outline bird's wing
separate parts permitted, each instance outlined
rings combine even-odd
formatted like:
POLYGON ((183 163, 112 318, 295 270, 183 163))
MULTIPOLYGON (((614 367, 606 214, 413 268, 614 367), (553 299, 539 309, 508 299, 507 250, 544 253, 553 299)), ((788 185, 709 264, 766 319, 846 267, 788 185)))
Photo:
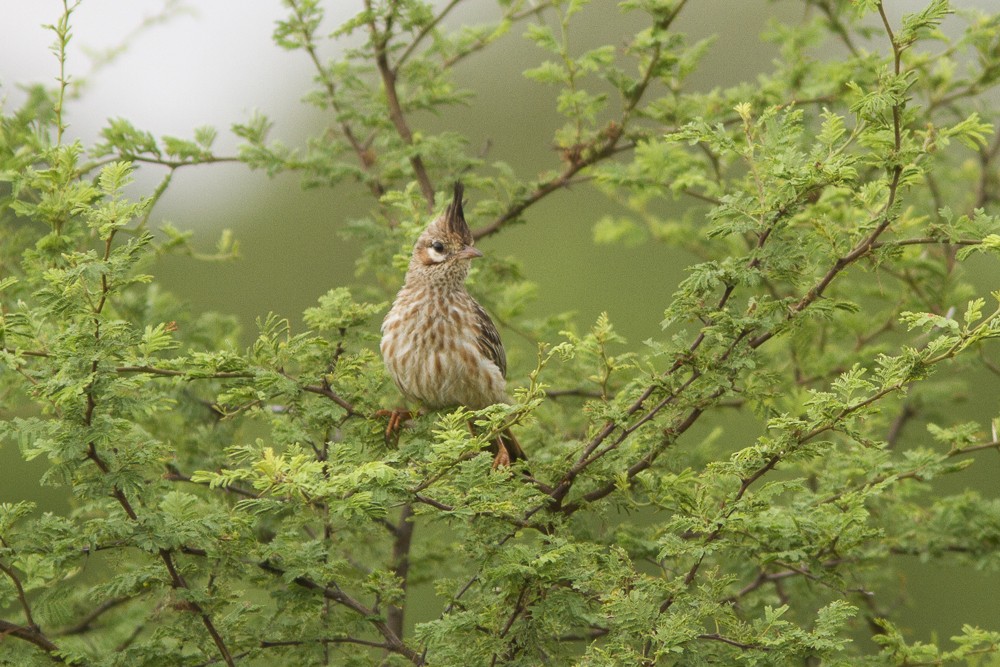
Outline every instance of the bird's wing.
POLYGON ((502 341, 495 325, 489 316, 481 306, 473 300, 476 324, 478 330, 477 345, 480 351, 486 356, 500 369, 502 376, 506 378, 506 356, 502 341))

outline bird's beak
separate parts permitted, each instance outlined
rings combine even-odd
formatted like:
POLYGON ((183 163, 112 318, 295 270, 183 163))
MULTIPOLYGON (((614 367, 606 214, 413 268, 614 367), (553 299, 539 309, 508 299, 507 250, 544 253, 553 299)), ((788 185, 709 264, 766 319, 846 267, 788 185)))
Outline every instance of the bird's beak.
POLYGON ((470 259, 483 257, 483 253, 476 248, 470 245, 466 245, 454 255, 456 258, 463 259, 470 259))

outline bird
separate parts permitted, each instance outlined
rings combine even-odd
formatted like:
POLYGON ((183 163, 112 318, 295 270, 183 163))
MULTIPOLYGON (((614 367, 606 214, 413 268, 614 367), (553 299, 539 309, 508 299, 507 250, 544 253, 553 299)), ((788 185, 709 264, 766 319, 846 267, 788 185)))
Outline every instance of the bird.
MULTIPOLYGON (((463 406, 471 410, 478 410, 497 403, 511 403, 506 388, 506 353, 497 328, 488 314, 468 291, 465 284, 472 260, 484 256, 474 245, 474 238, 463 214, 463 185, 458 181, 454 186, 452 200, 444 212, 431 221, 415 242, 404 282, 382 324, 380 350, 388 372, 405 399, 432 410, 463 406)), ((527 458, 509 428, 499 434, 490 448, 495 454, 493 469, 527 458)), ((398 428, 400 411, 394 411, 386 433, 398 428)))

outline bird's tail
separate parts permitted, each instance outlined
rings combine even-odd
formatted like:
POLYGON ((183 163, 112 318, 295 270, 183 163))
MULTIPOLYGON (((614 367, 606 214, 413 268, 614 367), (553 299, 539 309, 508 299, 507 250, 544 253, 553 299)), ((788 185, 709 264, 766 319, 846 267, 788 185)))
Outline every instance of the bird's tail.
POLYGON ((527 457, 516 439, 508 427, 494 438, 488 448, 491 453, 494 454, 493 469, 506 467, 517 461, 526 461, 527 457))
POLYGON ((521 447, 518 441, 509 428, 503 431, 499 436, 499 441, 507 450, 511 463, 518 461, 527 461, 528 458, 521 447))

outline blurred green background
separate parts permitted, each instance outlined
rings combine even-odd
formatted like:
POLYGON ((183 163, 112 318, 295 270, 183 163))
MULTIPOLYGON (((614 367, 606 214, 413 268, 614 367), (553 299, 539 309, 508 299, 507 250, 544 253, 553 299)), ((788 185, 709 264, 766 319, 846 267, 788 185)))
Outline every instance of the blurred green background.
MULTIPOLYGON (((149 28, 110 64, 100 65, 99 56, 158 10, 156 3, 135 3, 125 10, 115 0, 88 0, 78 11, 69 71, 84 84, 70 108, 71 135, 91 144, 107 118, 121 116, 157 135, 190 136, 194 127, 210 123, 220 130, 218 153, 233 153, 236 143, 226 132, 229 123, 243 121, 255 107, 275 119, 274 137, 294 146, 326 123, 322 114, 298 101, 311 86, 311 68, 304 56, 280 51, 268 39, 275 19, 282 15, 280 3, 240 3, 205 3, 194 14, 172 0, 172 19, 149 28)), ((209 253, 222 228, 232 228, 241 245, 241 260, 222 263, 171 255, 151 269, 164 287, 184 297, 194 310, 213 310, 238 315, 247 336, 254 331, 254 320, 272 311, 299 323, 302 311, 333 286, 359 284, 353 267, 360 250, 339 235, 346 222, 364 215, 371 204, 368 193, 350 183, 329 189, 302 190, 294 174, 271 178, 234 163, 181 169, 155 211, 152 220, 195 231, 195 244, 209 253)), ((599 246, 592 243, 592 225, 605 214, 623 212, 618 204, 585 185, 555 194, 530 210, 527 222, 481 242, 482 251, 516 257, 540 290, 528 312, 537 315, 573 310, 578 328, 585 329, 605 310, 632 348, 659 332, 661 315, 692 257, 660 244, 599 246)), ((473 102, 443 115, 413 117, 412 126, 427 133, 447 129, 467 136, 473 151, 489 143, 488 159, 507 161, 524 178, 559 164, 550 136, 561 122, 554 111, 555 91, 523 79, 521 71, 536 64, 539 54, 517 27, 496 45, 465 61, 454 71, 460 85, 476 92, 473 102)), ((770 20, 801 20, 804 8, 797 2, 698 0, 685 9, 675 28, 696 39, 716 34, 716 41, 690 84, 700 90, 752 80, 779 54, 757 38, 770 20)), ((903 560, 899 599, 879 599, 881 605, 901 604, 896 619, 920 638, 952 636, 963 622, 998 628, 999 575, 903 560)), ((0 30, 0 80, 8 111, 19 102, 17 83, 52 80, 58 64, 46 48, 51 39, 39 25, 56 21, 62 5, 53 1, 8 5, 0 30)), ((64 489, 37 486, 45 462, 23 463, 14 447, 0 445, 0 501, 35 499, 42 510, 65 511, 69 503, 64 489)), ((610 0, 597 0, 581 16, 572 40, 579 51, 603 43, 621 43, 640 26, 636 17, 619 14, 610 0)), ((968 484, 996 498, 1000 458, 987 451, 971 470, 933 483, 942 492, 955 493, 968 484)), ((999 408, 996 394, 986 391, 959 402, 952 419, 987 421, 999 408)), ((467 0, 449 18, 450 25, 486 22, 497 13, 491 0, 467 0)), ((756 430, 745 419, 729 424, 722 441, 728 450, 748 445, 756 430)), ((514 370, 534 357, 534 350, 508 333, 506 337, 514 370)), ((982 294, 1000 287, 995 268, 983 262, 973 277, 982 294)), ((331 0, 327 28, 356 10, 361 0, 331 0)), ((132 194, 148 195, 163 173, 143 166, 132 194)), ((893 19, 922 5, 921 1, 887 2, 893 19)), ((996 11, 995 0, 956 3, 996 11)), ((324 44, 323 57, 333 58, 341 44, 324 44)), ((911 424, 910 437, 921 437, 919 424, 911 424)))

